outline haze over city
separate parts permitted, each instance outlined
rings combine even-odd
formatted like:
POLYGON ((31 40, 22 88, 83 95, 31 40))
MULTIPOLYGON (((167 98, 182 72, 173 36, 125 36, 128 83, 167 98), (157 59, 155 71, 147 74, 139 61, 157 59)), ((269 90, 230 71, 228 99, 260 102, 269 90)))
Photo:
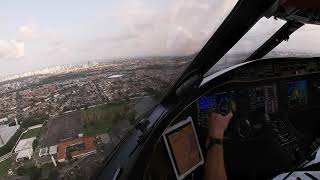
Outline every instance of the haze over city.
POLYGON ((54 65, 82 62, 94 59, 102 59, 122 56, 153 55, 166 55, 189 54, 199 50, 209 36, 216 21, 223 21, 224 15, 213 22, 204 17, 213 11, 225 12, 231 7, 215 6, 216 1, 199 3, 195 0, 185 4, 183 1, 153 1, 149 2, 137 0, 117 1, 48 1, 38 1, 34 0, 29 2, 13 1, 2 2, 0 12, 0 60, 1 74, 7 74, 18 73, 54 65), (187 16, 191 17, 189 21, 183 20, 187 16), (204 29, 199 32, 198 28, 204 29))
MULTIPOLYGON (((110 59, 114 57, 120 57, 160 55, 188 55, 199 51, 238 1, 234 0, 221 1, 217 0, 193 0, 186 2, 181 0, 175 1, 147 1, 141 0, 107 1, 98 0, 94 1, 51 1, 47 0, 41 1, 36 0, 24 1, 13 0, 0 3, 0 76, 10 75, 34 70, 56 65, 84 62, 97 59, 110 59)), ((278 29, 283 22, 262 19, 245 39, 240 41, 240 45, 235 47, 232 51, 244 50, 251 51, 264 41, 268 36, 278 29)), ((308 50, 313 50, 317 48, 315 39, 319 39, 320 35, 314 32, 317 27, 305 26, 309 30, 295 36, 299 39, 304 38, 308 43, 308 50)), ((290 45, 285 48, 304 50, 294 45, 290 45)))

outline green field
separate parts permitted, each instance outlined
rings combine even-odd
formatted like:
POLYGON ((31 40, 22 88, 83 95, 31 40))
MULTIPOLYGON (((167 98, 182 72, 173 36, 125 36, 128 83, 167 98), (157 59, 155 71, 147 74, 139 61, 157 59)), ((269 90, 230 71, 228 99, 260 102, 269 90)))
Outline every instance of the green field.
POLYGON ((25 133, 22 135, 21 139, 25 139, 33 137, 37 137, 39 134, 41 130, 41 128, 37 128, 35 129, 29 130, 25 133))
POLYGON ((11 165, 11 161, 10 158, 0 163, 0 177, 7 175, 8 171, 8 169, 9 169, 11 165))
POLYGON ((126 102, 119 102, 121 103, 103 105, 92 108, 90 108, 86 110, 82 110, 81 113, 82 128, 85 136, 89 136, 97 134, 100 134, 108 132, 117 121, 121 120, 126 117, 126 114, 129 110, 129 105, 128 101, 124 101, 126 102))

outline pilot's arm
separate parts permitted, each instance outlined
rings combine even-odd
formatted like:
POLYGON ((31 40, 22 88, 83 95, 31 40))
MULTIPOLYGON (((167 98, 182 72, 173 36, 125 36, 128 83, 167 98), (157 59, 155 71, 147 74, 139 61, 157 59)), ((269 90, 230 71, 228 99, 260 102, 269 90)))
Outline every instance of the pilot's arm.
MULTIPOLYGON (((205 180, 227 180, 227 178, 224 164, 223 145, 217 144, 215 144, 210 146, 209 145, 206 159, 205 170, 205 180)), ((225 116, 221 115, 222 114, 213 113, 209 114, 208 121, 208 134, 207 143, 209 143, 210 138, 213 139, 223 139, 225 129, 226 129, 233 115, 231 111, 230 113, 225 116)))

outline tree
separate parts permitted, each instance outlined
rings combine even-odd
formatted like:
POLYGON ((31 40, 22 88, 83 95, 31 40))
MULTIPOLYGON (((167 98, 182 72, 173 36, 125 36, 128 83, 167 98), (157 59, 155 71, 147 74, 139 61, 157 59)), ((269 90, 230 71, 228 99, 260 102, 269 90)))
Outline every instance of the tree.
POLYGON ((95 123, 92 119, 90 122, 90 126, 95 126, 95 123))
POLYGON ((36 166, 28 167, 24 167, 22 166, 17 169, 17 174, 21 176, 25 176, 26 175, 30 176, 30 179, 32 180, 36 180, 40 179, 41 175, 41 173, 42 169, 40 168, 34 167, 36 166))
POLYGON ((57 169, 54 169, 49 172, 48 180, 53 180, 57 179, 57 178, 59 174, 59 173, 57 169))
POLYGON ((116 112, 112 120, 112 121, 114 124, 119 121, 123 118, 122 114, 120 112, 116 112))
POLYGON ((135 124, 135 122, 136 118, 135 120, 136 114, 134 110, 132 110, 127 113, 127 118, 131 125, 135 124))
POLYGON ((39 143, 38 139, 35 139, 32 144, 33 150, 35 150, 39 143))
POLYGON ((30 179, 33 180, 37 180, 41 178, 41 173, 42 175, 41 170, 41 168, 32 167, 31 170, 30 175, 30 179))

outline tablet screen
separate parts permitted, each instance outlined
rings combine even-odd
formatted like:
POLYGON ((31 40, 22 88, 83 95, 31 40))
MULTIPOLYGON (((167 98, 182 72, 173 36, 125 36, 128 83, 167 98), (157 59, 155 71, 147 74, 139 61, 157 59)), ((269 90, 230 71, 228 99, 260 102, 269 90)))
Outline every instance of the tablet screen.
POLYGON ((173 165, 176 172, 177 177, 185 176, 193 171, 197 167, 203 163, 203 159, 194 128, 192 122, 190 117, 190 119, 180 123, 173 127, 167 130, 164 134, 164 136, 169 154, 173 165))

